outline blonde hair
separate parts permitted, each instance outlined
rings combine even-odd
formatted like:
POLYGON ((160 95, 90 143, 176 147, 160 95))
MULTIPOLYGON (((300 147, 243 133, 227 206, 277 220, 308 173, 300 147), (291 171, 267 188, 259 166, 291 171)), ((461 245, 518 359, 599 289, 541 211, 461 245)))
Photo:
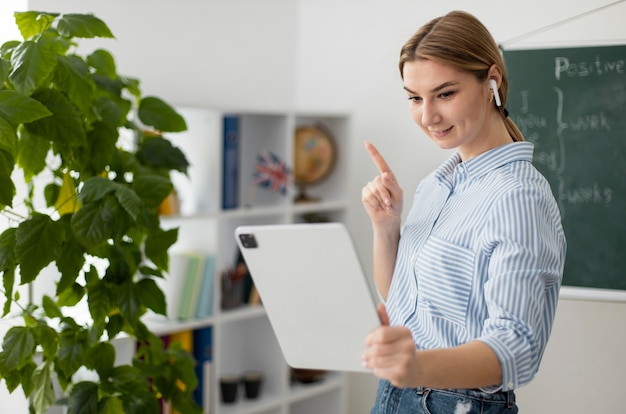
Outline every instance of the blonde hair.
POLYGON ((524 141, 524 136, 505 111, 508 92, 508 78, 504 62, 498 46, 486 27, 476 18, 467 12, 459 11, 453 11, 445 15, 434 19, 422 26, 404 45, 401 50, 399 64, 400 74, 403 78, 403 68, 405 63, 421 59, 431 60, 446 64, 474 75, 480 81, 486 81, 491 66, 495 64, 500 70, 502 74, 502 79, 499 91, 502 104, 498 109, 504 119, 507 130, 514 141, 524 141))

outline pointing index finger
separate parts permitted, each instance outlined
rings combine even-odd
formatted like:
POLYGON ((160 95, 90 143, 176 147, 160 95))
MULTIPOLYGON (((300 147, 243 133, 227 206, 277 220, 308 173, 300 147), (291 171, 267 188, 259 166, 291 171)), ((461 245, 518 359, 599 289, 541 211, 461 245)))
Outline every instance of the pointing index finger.
POLYGON ((381 174, 387 172, 391 173, 391 169, 383 157, 372 143, 366 141, 365 144, 366 149, 370 155, 370 156, 377 168, 381 174))

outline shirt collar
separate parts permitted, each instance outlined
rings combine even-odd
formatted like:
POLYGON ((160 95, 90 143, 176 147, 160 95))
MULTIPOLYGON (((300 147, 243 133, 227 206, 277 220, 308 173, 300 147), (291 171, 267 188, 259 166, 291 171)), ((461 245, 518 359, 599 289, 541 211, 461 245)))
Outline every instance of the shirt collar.
MULTIPOLYGON (((525 140, 524 142, 515 142, 497 147, 470 159, 462 163, 469 178, 477 178, 503 165, 516 161, 532 161, 534 144, 525 140)), ((435 170, 435 176, 440 182, 452 183, 455 167, 462 162, 459 152, 457 152, 435 170)))

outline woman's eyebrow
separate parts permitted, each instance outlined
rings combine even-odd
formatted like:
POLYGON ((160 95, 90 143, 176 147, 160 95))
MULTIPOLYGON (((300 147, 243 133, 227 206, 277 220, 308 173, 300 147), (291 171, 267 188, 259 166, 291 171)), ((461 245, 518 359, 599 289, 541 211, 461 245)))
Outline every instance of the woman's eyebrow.
MULTIPOLYGON (((429 91, 431 93, 435 93, 447 87, 452 86, 457 84, 457 82, 451 81, 450 82, 446 82, 434 88, 429 91)), ((418 95, 417 94, 417 93, 411 90, 407 87, 403 85, 403 89, 412 94, 418 95)))

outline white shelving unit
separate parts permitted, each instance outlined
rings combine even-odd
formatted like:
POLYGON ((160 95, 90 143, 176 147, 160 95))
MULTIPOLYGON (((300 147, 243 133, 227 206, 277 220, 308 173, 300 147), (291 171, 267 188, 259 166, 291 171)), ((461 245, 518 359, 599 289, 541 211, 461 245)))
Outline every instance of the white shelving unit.
POLYGON ((185 153, 191 164, 188 178, 178 174, 174 179, 180 200, 180 215, 162 218, 162 225, 167 228, 179 227, 179 239, 170 252, 197 252, 211 254, 216 258, 216 272, 212 316, 204 319, 183 321, 156 319, 147 321, 151 329, 160 335, 211 326, 213 331, 213 355, 210 393, 210 412, 214 414, 282 414, 342 413, 346 411, 347 401, 346 376, 342 373, 327 372, 323 380, 310 384, 294 383, 262 305, 246 305, 232 310, 221 310, 219 272, 235 263, 237 249, 233 233, 237 226, 247 224, 270 224, 302 222, 305 214, 314 213, 322 215, 329 221, 343 221, 348 213, 346 201, 349 118, 346 114, 276 113, 249 111, 220 111, 202 108, 177 108, 188 123, 188 131, 178 134, 169 134, 168 138, 185 153), (295 203, 296 190, 291 177, 288 196, 253 186, 253 174, 258 152, 265 148, 285 160, 288 166, 293 166, 293 141, 295 129, 302 125, 311 125, 319 122, 331 132, 337 149, 337 161, 332 173, 323 182, 307 189, 307 194, 319 198, 317 202, 295 203), (239 208, 222 210, 222 192, 223 116, 234 114, 239 117, 239 208), (265 374, 260 398, 252 400, 246 400, 241 387, 238 400, 232 404, 222 404, 219 389, 219 379, 222 375, 242 373, 249 370, 259 370, 265 374))

